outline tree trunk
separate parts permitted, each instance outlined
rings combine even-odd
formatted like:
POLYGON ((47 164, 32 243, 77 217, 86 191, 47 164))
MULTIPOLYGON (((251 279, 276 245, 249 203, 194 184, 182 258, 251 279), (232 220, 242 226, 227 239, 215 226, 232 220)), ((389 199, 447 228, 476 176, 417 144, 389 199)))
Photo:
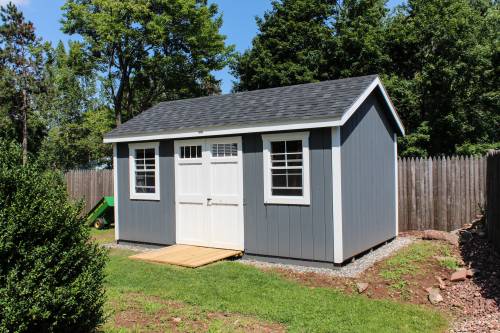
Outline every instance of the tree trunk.
POLYGON ((23 89, 22 92, 23 97, 22 108, 22 155, 23 153, 22 159, 23 165, 27 165, 28 155, 28 111, 27 94, 26 89, 23 89))
POLYGON ((122 121, 121 116, 121 106, 115 104, 115 118, 116 126, 117 126, 121 125, 122 121))

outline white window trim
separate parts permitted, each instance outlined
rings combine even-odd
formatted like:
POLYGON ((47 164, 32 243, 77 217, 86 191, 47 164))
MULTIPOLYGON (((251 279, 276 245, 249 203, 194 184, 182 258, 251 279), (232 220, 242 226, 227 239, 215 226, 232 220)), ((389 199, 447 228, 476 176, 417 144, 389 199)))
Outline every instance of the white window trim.
POLYGON ((137 143, 129 144, 129 172, 130 194, 130 199, 137 200, 160 200, 160 176, 159 169, 160 171, 159 158, 159 142, 148 142, 146 143, 137 143), (135 173, 136 169, 135 162, 135 149, 150 149, 155 148, 155 193, 136 193, 135 188, 135 173))
POLYGON ((309 156, 309 132, 295 132, 293 133, 288 133, 266 134, 262 135, 263 145, 264 191, 264 203, 269 204, 305 205, 310 205, 310 179, 309 156), (271 188, 272 183, 271 176, 271 160, 270 156, 271 146, 271 142, 276 141, 287 141, 291 140, 302 140, 303 160, 302 176, 303 188, 303 196, 278 196, 272 195, 271 188))

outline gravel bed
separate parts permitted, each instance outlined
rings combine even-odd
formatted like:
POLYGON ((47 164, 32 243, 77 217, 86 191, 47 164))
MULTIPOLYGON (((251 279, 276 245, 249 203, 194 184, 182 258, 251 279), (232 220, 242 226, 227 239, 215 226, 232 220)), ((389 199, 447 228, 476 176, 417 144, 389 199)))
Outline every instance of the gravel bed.
POLYGON ((106 243, 101 245, 104 247, 110 249, 117 249, 128 250, 136 252, 146 252, 158 249, 158 247, 150 247, 143 245, 122 244, 112 243, 106 243))
POLYGON ((363 272, 377 262, 389 256, 398 250, 408 245, 414 241, 414 237, 398 237, 387 244, 380 247, 368 253, 352 262, 341 267, 333 268, 324 268, 301 266, 288 264, 272 263, 261 261, 246 259, 240 259, 236 261, 245 264, 253 265, 257 267, 272 268, 280 268, 289 269, 298 272, 311 272, 328 275, 330 276, 354 278, 363 272))

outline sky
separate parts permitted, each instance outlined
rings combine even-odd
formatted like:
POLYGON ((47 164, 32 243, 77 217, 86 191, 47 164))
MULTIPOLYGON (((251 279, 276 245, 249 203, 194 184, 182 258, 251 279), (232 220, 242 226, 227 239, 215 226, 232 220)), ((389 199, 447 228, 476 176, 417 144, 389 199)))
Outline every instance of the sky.
MULTIPOLYGON (((219 11, 223 16, 223 24, 221 33, 227 36, 227 43, 235 46, 238 53, 250 48, 252 39, 257 34, 257 27, 255 21, 255 16, 262 16, 266 10, 271 9, 271 0, 209 0, 210 3, 217 3, 219 7, 219 11)), ((60 40, 67 41, 76 37, 63 34, 60 29, 61 25, 62 12, 60 8, 64 4, 65 0, 10 0, 14 3, 19 6, 24 13, 27 19, 34 23, 37 33, 40 36, 45 40, 51 41, 54 45, 60 40)), ((214 73, 217 79, 222 80, 222 93, 229 93, 232 87, 232 83, 235 79, 226 67, 226 69, 214 73)), ((389 7, 393 7, 401 2, 401 0, 388 0, 389 7)), ((0 0, 0 5, 5 5, 9 0, 5 0, 0 0)))

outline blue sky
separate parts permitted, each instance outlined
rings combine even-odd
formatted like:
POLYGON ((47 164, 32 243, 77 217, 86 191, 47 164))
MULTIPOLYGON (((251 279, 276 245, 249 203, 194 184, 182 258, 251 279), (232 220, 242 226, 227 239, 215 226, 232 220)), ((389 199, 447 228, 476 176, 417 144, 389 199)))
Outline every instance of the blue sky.
MULTIPOLYGON (((257 33, 257 29, 255 21, 255 16, 262 16, 265 11, 271 8, 271 0, 210 0, 210 2, 216 2, 219 6, 219 10, 223 15, 223 22, 222 33, 227 36, 227 43, 232 44, 236 46, 236 50, 241 52, 250 47, 253 36, 257 33)), ((65 0, 11 0, 20 6, 26 17, 34 23, 38 35, 47 40, 56 43, 60 40, 67 41, 70 37, 60 32, 62 13, 60 9, 65 0)), ((216 77, 222 80, 222 87, 223 93, 227 93, 231 90, 233 78, 227 69, 215 73, 216 77)), ((389 0, 389 6, 392 7, 401 2, 401 0, 389 0)), ((0 0, 0 5, 6 4, 9 0, 0 0)))

